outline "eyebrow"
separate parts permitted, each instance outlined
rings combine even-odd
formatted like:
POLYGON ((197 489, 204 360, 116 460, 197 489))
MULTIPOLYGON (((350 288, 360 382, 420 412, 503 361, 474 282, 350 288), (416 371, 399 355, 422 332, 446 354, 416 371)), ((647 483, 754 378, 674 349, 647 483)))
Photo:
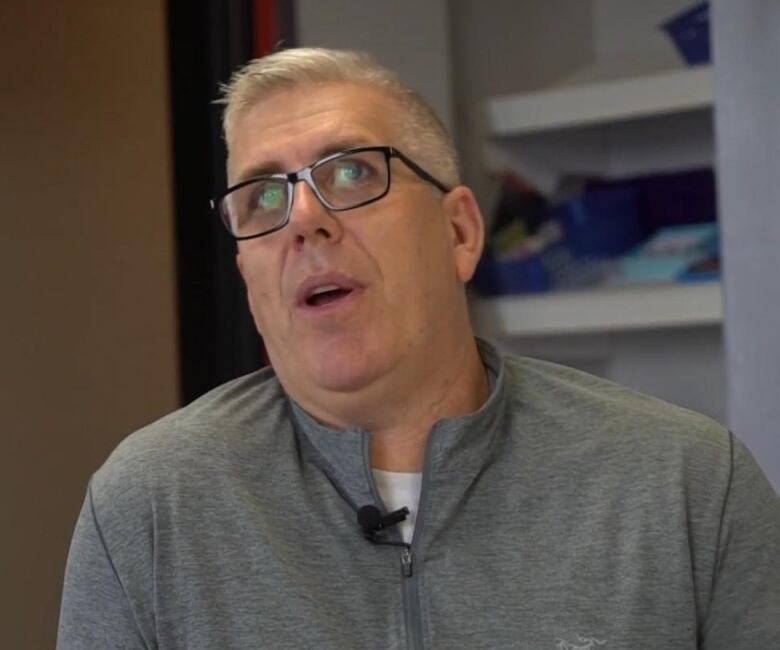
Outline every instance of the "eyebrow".
MULTIPOLYGON (((365 146, 375 146, 370 144, 364 138, 346 138, 328 144, 315 151, 313 159, 309 164, 313 164, 331 155, 350 149, 365 146)), ((245 169, 238 175, 233 184, 237 184, 256 177, 274 174, 285 174, 295 170, 285 170, 280 162, 272 160, 255 164, 245 169)))

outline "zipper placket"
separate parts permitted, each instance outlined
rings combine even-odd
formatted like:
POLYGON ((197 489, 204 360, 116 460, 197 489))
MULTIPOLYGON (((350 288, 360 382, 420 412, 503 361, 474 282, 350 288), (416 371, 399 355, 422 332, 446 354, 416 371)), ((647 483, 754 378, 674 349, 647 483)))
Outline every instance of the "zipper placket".
POLYGON ((425 520, 425 504, 427 497, 432 454, 430 450, 434 431, 430 431, 426 446, 423 468, 420 494, 414 531, 410 545, 402 551, 400 556, 405 620, 408 647, 412 650, 424 650, 425 645, 422 624, 419 587, 419 568, 415 568, 414 563, 425 520))
POLYGON ((424 650, 424 641, 422 627, 417 573, 413 565, 414 557, 412 549, 404 549, 401 554, 402 574, 402 586, 407 645, 410 650, 424 650))
MULTIPOLYGON (((405 545, 400 554, 400 561, 405 627, 406 631, 407 645, 410 650, 424 650, 424 641, 420 603, 418 570, 414 567, 415 554, 425 517, 423 503, 427 496, 431 461, 430 449, 433 436, 432 430, 427 440, 416 521, 411 544, 405 545)), ((364 459, 370 486, 375 502, 382 505, 382 509, 386 510, 385 505, 379 495, 371 468, 370 459, 370 435, 367 435, 364 445, 364 459)), ((390 532, 400 544, 404 542, 399 528, 390 532)))

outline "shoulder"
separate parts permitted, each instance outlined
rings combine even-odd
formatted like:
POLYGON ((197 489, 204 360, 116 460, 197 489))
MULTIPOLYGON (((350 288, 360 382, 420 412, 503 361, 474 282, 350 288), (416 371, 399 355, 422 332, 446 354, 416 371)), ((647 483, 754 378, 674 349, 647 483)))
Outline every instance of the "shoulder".
POLYGON ((508 401, 512 419, 545 433, 534 442, 567 455, 573 454, 614 467, 623 467, 626 472, 639 472, 644 476, 657 472, 667 475, 682 473, 695 480, 717 476, 722 485, 727 483, 733 459, 734 442, 729 430, 711 418, 578 370, 552 363, 524 357, 506 357, 505 364, 508 401))
POLYGON ((123 502, 130 509, 149 502, 149 497, 182 483, 195 482, 207 476, 217 475, 222 468, 235 466, 235 461, 245 461, 248 455, 263 453, 263 443, 288 422, 286 396, 272 370, 266 368, 223 384, 183 407, 131 434, 120 443, 93 477, 91 485, 95 508, 98 513, 123 502))

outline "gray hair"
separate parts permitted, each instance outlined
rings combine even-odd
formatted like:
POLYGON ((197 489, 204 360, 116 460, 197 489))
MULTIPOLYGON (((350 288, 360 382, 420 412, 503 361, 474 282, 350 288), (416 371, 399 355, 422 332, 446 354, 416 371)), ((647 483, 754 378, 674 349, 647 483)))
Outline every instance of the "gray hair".
POLYGON ((223 130, 228 143, 235 120, 245 111, 280 90, 309 84, 340 83, 363 84, 381 90, 396 101, 401 110, 398 125, 399 148, 428 169, 446 185, 453 187, 460 183, 457 156, 452 139, 432 107, 417 93, 401 81, 397 74, 379 64, 366 53, 322 48, 294 48, 276 52, 261 58, 252 60, 234 73, 229 83, 222 87, 223 97, 217 102, 225 105, 223 117, 223 130))

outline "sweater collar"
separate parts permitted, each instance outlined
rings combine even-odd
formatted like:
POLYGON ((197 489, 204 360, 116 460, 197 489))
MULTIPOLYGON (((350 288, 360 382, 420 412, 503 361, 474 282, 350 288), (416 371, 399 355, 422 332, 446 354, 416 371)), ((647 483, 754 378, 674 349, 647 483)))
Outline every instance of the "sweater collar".
MULTIPOLYGON (((506 396, 504 361, 492 345, 477 338, 478 349, 490 381, 490 396, 477 411, 462 416, 438 420, 430 431, 426 449, 425 472, 437 473, 463 472, 483 465, 504 417, 506 396)), ((370 431, 358 428, 335 429, 320 423, 288 396, 293 424, 302 442, 302 454, 324 470, 329 477, 358 503, 370 501, 373 494, 370 464, 370 431)))

